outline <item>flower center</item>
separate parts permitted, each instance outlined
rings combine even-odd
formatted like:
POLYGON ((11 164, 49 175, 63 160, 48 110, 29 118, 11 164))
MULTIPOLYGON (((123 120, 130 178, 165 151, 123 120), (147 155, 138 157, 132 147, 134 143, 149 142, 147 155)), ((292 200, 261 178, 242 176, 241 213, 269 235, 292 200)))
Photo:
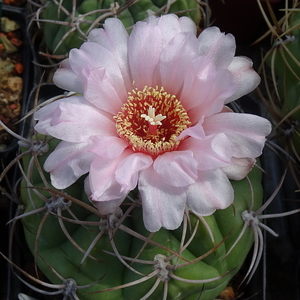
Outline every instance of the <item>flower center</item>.
POLYGON ((185 109, 175 95, 171 95, 165 92, 163 88, 156 87, 154 88, 145 86, 143 90, 134 89, 128 93, 128 98, 126 103, 122 106, 121 110, 115 117, 117 131, 120 137, 127 141, 134 151, 146 153, 152 156, 157 156, 165 152, 174 151, 180 143, 180 140, 176 139, 182 131, 192 125, 185 109))

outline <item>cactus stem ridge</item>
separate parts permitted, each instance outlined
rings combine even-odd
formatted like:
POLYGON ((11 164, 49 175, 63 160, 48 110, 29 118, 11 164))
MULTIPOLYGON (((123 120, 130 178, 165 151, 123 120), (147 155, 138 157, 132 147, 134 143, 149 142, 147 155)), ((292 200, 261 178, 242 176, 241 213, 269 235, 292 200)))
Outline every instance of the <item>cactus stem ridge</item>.
POLYGON ((126 232, 131 235, 141 240, 148 241, 148 243, 158 247, 169 252, 169 253, 173 254, 183 260, 187 261, 187 260, 179 255, 174 251, 152 240, 147 239, 147 238, 140 234, 134 231, 128 227, 123 224, 119 227, 122 231, 126 232))
POLYGON ((140 299, 141 300, 145 300, 149 298, 154 292, 158 286, 160 284, 161 280, 160 278, 157 278, 154 284, 150 290, 149 290, 147 294, 143 295, 145 296, 140 299))
POLYGON ((96 244, 103 235, 106 232, 103 230, 101 231, 100 231, 93 241, 91 243, 88 249, 86 250, 84 255, 80 263, 79 268, 80 268, 86 259, 87 257, 91 257, 90 254, 90 253, 96 244))
POLYGON ((102 290, 94 292, 88 293, 91 294, 102 293, 104 292, 121 289, 128 287, 133 286, 146 281, 152 278, 158 274, 159 272, 159 270, 155 269, 157 270, 155 270, 146 276, 143 277, 137 280, 121 285, 115 287, 109 288, 102 290))
MULTIPOLYGON (((59 217, 61 217, 61 208, 58 208, 58 221, 62 230, 63 231, 65 235, 75 248, 79 250, 79 251, 85 255, 86 253, 87 252, 78 245, 78 244, 72 237, 69 233, 67 229, 64 224, 63 220, 59 217)), ((98 262, 100 262, 100 260, 90 255, 87 256, 94 260, 98 262)))
POLYGON ((31 280, 37 284, 50 289, 58 289, 55 291, 47 291, 32 285, 25 280, 17 274, 15 273, 16 277, 27 286, 33 290, 44 295, 57 295, 61 294, 64 296, 64 300, 70 299, 71 300, 79 300, 75 290, 83 289, 95 284, 96 282, 83 286, 78 286, 75 280, 72 278, 65 279, 56 272, 53 267, 49 266, 45 260, 41 257, 53 272, 63 283, 57 284, 52 284, 41 280, 31 275, 25 271, 0 252, 0 255, 6 260, 15 268, 21 273, 31 280))
MULTIPOLYGON (((130 257, 122 255, 120 256, 125 260, 131 261, 135 263, 139 263, 152 265, 153 263, 153 261, 142 260, 140 259, 130 257)), ((117 256, 116 254, 105 250, 102 250, 103 252, 108 254, 110 255, 117 256)))
MULTIPOLYGON (((193 240, 199 226, 199 220, 197 220, 192 233, 188 241, 184 244, 185 236, 186 238, 187 228, 188 216, 189 215, 185 214, 183 220, 183 230, 182 234, 180 247, 178 251, 178 255, 184 251, 186 249, 187 249, 190 244, 193 240)), ((175 255, 171 255, 166 259, 169 261, 175 258, 175 255)), ((177 268, 178 265, 177 265, 173 268, 177 268)), ((187 262, 188 264, 190 263, 188 262, 187 262)), ((176 257, 179 258, 178 256, 176 257)))
POLYGON ((211 229, 204 217, 199 215, 194 212, 191 212, 198 217, 198 218, 202 223, 205 227, 207 231, 207 232, 209 235, 212 243, 214 243, 215 242, 212 230, 211 229))
POLYGON ((110 243, 112 247, 114 252, 121 263, 133 272, 142 276, 144 276, 146 275, 136 270, 132 267, 123 259, 118 250, 116 246, 113 238, 111 236, 110 239, 110 243))
POLYGON ((188 265, 193 264, 199 261, 204 259, 204 258, 208 256, 212 253, 215 252, 218 247, 220 247, 220 245, 224 243, 224 242, 227 238, 230 235, 226 236, 216 245, 208 251, 202 255, 198 257, 197 258, 187 262, 172 266, 172 268, 179 268, 184 267, 188 265))

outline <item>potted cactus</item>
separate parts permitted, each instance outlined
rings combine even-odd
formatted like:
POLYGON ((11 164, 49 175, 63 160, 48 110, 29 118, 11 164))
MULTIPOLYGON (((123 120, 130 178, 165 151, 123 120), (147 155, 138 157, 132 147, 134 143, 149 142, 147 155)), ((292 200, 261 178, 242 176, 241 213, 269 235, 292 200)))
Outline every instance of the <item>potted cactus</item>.
MULTIPOLYGON (((71 50, 69 57, 55 74, 54 80, 57 85, 71 93, 51 99, 34 113, 34 119, 38 121, 29 137, 20 137, 22 147, 19 158, 22 162, 20 196, 25 209, 14 221, 21 219, 27 243, 34 257, 36 273, 41 270, 52 284, 41 282, 37 276, 36 282, 48 287, 53 291, 38 290, 48 295, 63 294, 63 299, 155 299, 213 299, 220 294, 240 268, 252 245, 255 236, 260 235, 259 229, 262 198, 261 169, 255 166, 255 160, 261 153, 265 140, 271 129, 270 124, 266 119, 253 115, 233 112, 226 104, 253 90, 259 82, 259 77, 251 67, 251 61, 242 57, 234 57, 235 43, 232 34, 224 35, 215 27, 206 29, 197 40, 195 24, 188 18, 168 15, 159 18, 152 16, 145 22, 137 22, 129 36, 121 22, 117 18, 107 19, 103 28, 90 31, 87 42, 78 49, 71 50)), ((251 277, 261 253, 255 251, 247 277, 251 277)))
POLYGON ((20 137, 21 152, 15 161, 20 161, 20 200, 24 209, 12 222, 22 221, 26 241, 34 259, 34 271, 30 274, 11 261, 19 273, 20 280, 32 289, 53 299, 56 294, 66 299, 215 299, 230 283, 241 267, 254 242, 254 250, 249 267, 239 285, 251 279, 262 254, 263 239, 260 227, 266 228, 271 233, 276 234, 262 223, 264 209, 271 203, 278 189, 263 206, 262 173, 258 157, 271 130, 270 123, 265 119, 254 115, 234 112, 228 104, 253 90, 260 81, 249 59, 235 56, 235 41, 231 34, 224 35, 215 27, 207 28, 196 38, 197 27, 191 19, 168 14, 159 18, 152 16, 134 25, 135 21, 146 18, 145 7, 158 13, 162 9, 169 13, 169 3, 137 2, 135 13, 115 7, 100 6, 92 20, 84 8, 93 2, 63 3, 61 7, 56 1, 47 4, 51 8, 56 7, 58 13, 49 24, 51 9, 41 15, 45 22, 44 28, 70 23, 72 28, 58 27, 59 38, 50 38, 58 41, 49 52, 64 55, 73 47, 68 57, 54 75, 54 83, 69 93, 56 96, 36 105, 29 115, 34 115, 30 133, 20 137), (140 11, 142 16, 131 23, 122 22, 115 17, 138 17, 140 11), (105 20, 103 28, 93 28, 99 20, 105 20), (124 27, 133 26, 129 36, 124 27), (78 43, 78 32, 83 37, 78 43))

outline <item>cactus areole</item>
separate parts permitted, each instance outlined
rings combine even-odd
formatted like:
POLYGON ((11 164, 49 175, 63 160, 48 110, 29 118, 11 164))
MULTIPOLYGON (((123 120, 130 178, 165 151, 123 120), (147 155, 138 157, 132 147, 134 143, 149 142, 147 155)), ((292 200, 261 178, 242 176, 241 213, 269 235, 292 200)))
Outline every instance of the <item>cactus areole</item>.
POLYGON ((122 22, 115 18, 107 19, 103 29, 95 29, 90 32, 87 42, 78 49, 72 49, 68 59, 64 60, 54 76, 54 81, 60 87, 74 93, 44 106, 35 113, 36 124, 34 128, 41 135, 42 145, 48 144, 49 152, 35 154, 37 141, 32 142, 32 156, 24 156, 24 177, 22 194, 29 216, 24 218, 25 233, 38 265, 51 281, 62 284, 69 297, 86 299, 213 299, 238 270, 251 246, 253 238, 242 216, 243 212, 259 204, 261 200, 260 170, 253 169, 248 180, 243 180, 254 166, 255 160, 261 153, 265 140, 271 129, 270 123, 261 117, 231 112, 226 104, 253 90, 260 80, 249 59, 235 56, 235 41, 233 35, 221 33, 217 27, 205 29, 197 39, 195 25, 189 18, 166 15, 159 18, 153 16, 135 24, 129 36, 122 22))

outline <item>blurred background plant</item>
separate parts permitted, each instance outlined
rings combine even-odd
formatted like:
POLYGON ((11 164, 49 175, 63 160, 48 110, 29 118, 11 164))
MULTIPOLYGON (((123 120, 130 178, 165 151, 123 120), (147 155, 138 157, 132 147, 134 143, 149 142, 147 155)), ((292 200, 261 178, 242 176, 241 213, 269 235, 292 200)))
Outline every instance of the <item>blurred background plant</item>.
POLYGON ((269 39, 270 43, 270 47, 264 55, 260 70, 264 83, 263 87, 265 90, 259 89, 260 97, 267 109, 273 121, 276 131, 276 136, 273 137, 277 139, 279 145, 284 149, 287 155, 291 155, 292 158, 289 163, 291 171, 298 188, 300 188, 299 176, 300 148, 300 133, 299 129, 300 115, 300 50, 300 1, 294 1, 290 2, 286 1, 285 6, 280 10, 283 14, 279 20, 271 7, 268 7, 270 17, 268 17, 261 6, 262 12, 269 29, 259 40, 264 39, 269 39))

